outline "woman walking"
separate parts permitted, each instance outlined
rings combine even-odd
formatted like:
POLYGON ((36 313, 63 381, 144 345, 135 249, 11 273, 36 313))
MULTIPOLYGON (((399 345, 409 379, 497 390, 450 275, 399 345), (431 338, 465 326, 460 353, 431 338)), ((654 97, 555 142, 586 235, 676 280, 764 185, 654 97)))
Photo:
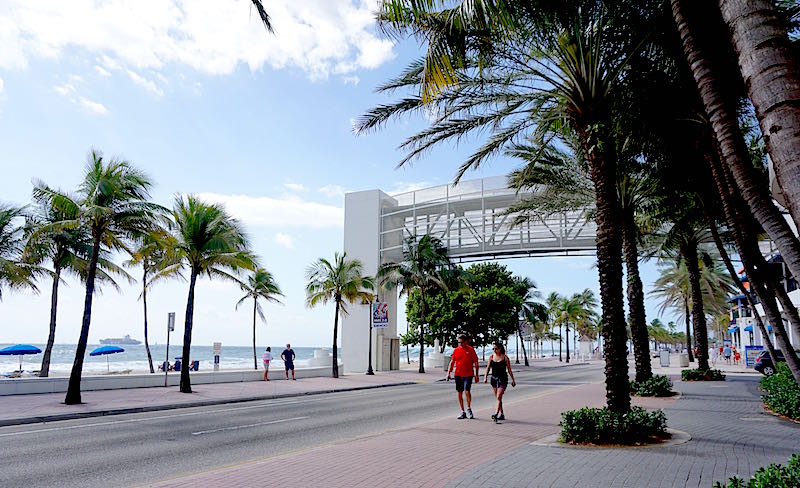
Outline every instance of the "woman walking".
POLYGON ((268 376, 269 366, 272 359, 271 351, 271 347, 266 347, 266 349, 263 355, 263 363, 265 371, 264 375, 264 379, 265 381, 269 381, 268 376))
POLYGON ((484 380, 486 384, 491 371, 491 382, 497 401, 496 413, 491 416, 495 422, 505 420, 502 402, 503 396, 508 385, 510 375, 512 387, 515 387, 515 381, 509 358, 506 356, 504 347, 501 343, 496 342, 493 347, 493 353, 490 357, 486 370, 484 380))

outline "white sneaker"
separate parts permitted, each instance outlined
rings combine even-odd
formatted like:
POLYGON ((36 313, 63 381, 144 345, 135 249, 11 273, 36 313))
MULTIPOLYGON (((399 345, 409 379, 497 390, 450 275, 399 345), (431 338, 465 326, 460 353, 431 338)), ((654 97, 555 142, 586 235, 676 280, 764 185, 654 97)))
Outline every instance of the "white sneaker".
POLYGON ((467 411, 467 415, 469 419, 474 419, 474 416, 472 411, 471 408, 468 408, 467 411))

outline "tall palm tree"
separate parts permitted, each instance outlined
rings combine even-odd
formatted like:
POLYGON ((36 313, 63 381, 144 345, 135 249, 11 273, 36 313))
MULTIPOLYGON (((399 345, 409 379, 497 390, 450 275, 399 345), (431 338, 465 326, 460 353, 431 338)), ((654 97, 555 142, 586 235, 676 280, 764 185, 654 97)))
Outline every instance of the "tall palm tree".
POLYGON ((419 372, 424 373, 425 324, 427 315, 425 297, 430 290, 437 289, 447 289, 446 281, 451 264, 447 254, 447 249, 438 238, 426 234, 420 237, 416 235, 410 235, 405 239, 403 247, 403 257, 400 263, 385 263, 380 267, 376 276, 376 281, 380 287, 389 290, 393 290, 399 287, 401 296, 410 294, 412 290, 416 289, 420 291, 421 320, 419 330, 419 372))
POLYGON ((85 225, 91 235, 92 245, 86 277, 86 289, 82 324, 65 400, 66 405, 81 403, 80 381, 91 321, 91 312, 99 261, 104 250, 125 250, 132 239, 150 229, 157 216, 163 213, 163 207, 147 201, 152 183, 149 177, 125 160, 117 159, 105 160, 98 150, 92 149, 89 153, 83 179, 74 198, 70 195, 50 188, 42 183, 33 189, 34 200, 45 202, 64 215, 72 217, 48 227, 74 230, 85 225))
MULTIPOLYGON (((175 239, 165 229, 157 228, 143 234, 136 239, 136 247, 131 252, 131 258, 124 264, 128 266, 142 266, 142 277, 141 282, 142 290, 139 296, 143 305, 143 327, 144 341, 150 372, 155 373, 149 343, 147 301, 147 291, 152 285, 151 277, 154 273, 171 266, 177 276, 178 269, 175 265, 179 260, 175 253, 176 245, 175 239)), ((166 275, 160 275, 162 279, 166 275)))
POLYGON ((247 281, 239 285, 246 294, 236 303, 236 309, 249 299, 253 299, 253 347, 254 369, 258 369, 256 346, 256 321, 257 315, 266 324, 266 318, 259 302, 259 298, 269 302, 280 303, 278 297, 283 295, 279 287, 272 274, 264 268, 259 267, 251 274, 247 277, 247 281))
POLYGON ((23 260, 23 254, 25 241, 22 223, 25 216, 25 208, 0 203, 0 299, 2 299, 3 288, 12 289, 22 289, 26 288, 38 293, 35 279, 43 270, 23 260))
MULTIPOLYGON (((57 312, 59 287, 64 273, 70 273, 76 275, 85 283, 92 247, 92 238, 87 227, 81 226, 76 228, 62 227, 62 222, 79 218, 77 206, 70 210, 77 213, 68 215, 54 206, 46 199, 39 199, 33 209, 26 218, 25 233, 27 237, 24 253, 24 260, 38 267, 49 260, 53 270, 48 273, 52 278, 49 333, 40 368, 39 377, 48 377, 57 324, 57 312)), ((117 290, 120 289, 109 273, 123 276, 130 281, 131 277, 107 258, 101 248, 101 255, 99 259, 96 280, 108 283, 117 290)), ((34 185, 44 185, 38 182, 34 185)))
POLYGON ((326 304, 330 301, 334 301, 335 307, 334 327, 333 334, 332 377, 338 378, 338 323, 340 314, 348 315, 347 305, 355 302, 370 303, 373 298, 372 292, 374 285, 371 277, 363 275, 363 265, 358 259, 346 259, 346 253, 335 253, 333 261, 321 258, 307 269, 306 275, 308 282, 306 287, 307 305, 312 308, 318 304, 326 304))
MULTIPOLYGON (((563 344, 562 327, 563 323, 560 319, 560 311, 559 309, 565 298, 556 292, 551 292, 546 299, 546 304, 550 318, 551 327, 554 329, 557 324, 558 330, 557 338, 559 342, 559 361, 562 362, 562 348, 563 344)), ((551 336, 551 341, 554 339, 551 336)), ((551 349, 553 348, 551 343, 551 349)))
POLYGON ((175 226, 174 234, 175 244, 174 254, 179 258, 177 263, 165 267, 156 273, 150 281, 173 275, 179 268, 186 267, 189 273, 189 287, 186 306, 182 355, 184 365, 181 369, 180 391, 184 393, 192 393, 189 372, 189 365, 193 325, 196 280, 204 274, 211 279, 220 278, 241 284, 242 282, 236 275, 240 270, 256 270, 256 260, 250 251, 249 241, 243 228, 239 221, 229 215, 221 204, 208 203, 192 195, 177 195, 174 200, 172 216, 175 226))

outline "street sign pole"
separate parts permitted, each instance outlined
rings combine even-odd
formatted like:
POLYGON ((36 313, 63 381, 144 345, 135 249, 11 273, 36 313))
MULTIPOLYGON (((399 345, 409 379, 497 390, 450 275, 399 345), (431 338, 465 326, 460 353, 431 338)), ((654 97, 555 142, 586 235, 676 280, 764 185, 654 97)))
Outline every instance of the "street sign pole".
POLYGON ((167 335, 166 356, 164 365, 165 379, 165 387, 169 386, 168 385, 169 355, 170 332, 174 330, 175 318, 175 312, 169 312, 168 315, 167 331, 167 335))
MULTIPOLYGON (((374 312, 373 307, 373 302, 370 300, 369 307, 370 324, 369 329, 369 344, 368 369, 365 375, 375 375, 372 367, 372 333, 374 312)), ((377 301, 377 294, 376 299, 377 301)))

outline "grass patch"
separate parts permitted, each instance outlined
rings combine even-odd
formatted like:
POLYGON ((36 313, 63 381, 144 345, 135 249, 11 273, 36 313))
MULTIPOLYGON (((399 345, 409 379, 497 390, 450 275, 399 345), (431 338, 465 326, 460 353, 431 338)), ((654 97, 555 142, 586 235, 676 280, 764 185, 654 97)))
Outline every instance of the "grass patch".
POLYGON ((681 379, 684 381, 725 381, 726 377, 722 371, 715 369, 704 370, 696 369, 685 369, 681 371, 681 379))
POLYGON ((712 488, 771 488, 794 487, 800 486, 800 455, 794 453, 785 467, 778 464, 770 464, 769 466, 759 468, 748 481, 736 476, 730 478, 727 483, 715 482, 712 488))
POLYGON ((650 412, 640 407, 633 407, 630 412, 623 414, 615 413, 605 408, 595 408, 585 407, 580 409, 563 412, 562 419, 559 424, 561 428, 560 441, 575 444, 592 444, 603 445, 607 444, 636 445, 658 442, 670 437, 666 430, 666 418, 662 410, 657 410, 650 412))
POLYGON ((762 400, 767 407, 774 412, 785 416, 795 420, 800 420, 800 387, 794 379, 788 367, 785 363, 778 363, 776 373, 770 376, 766 376, 762 378, 760 384, 761 388, 766 394, 762 395, 762 400))
POLYGON ((647 380, 640 382, 630 381, 630 386, 632 394, 644 397, 648 396, 663 397, 673 396, 675 393, 672 389, 673 385, 671 381, 667 376, 661 375, 655 375, 647 380))

